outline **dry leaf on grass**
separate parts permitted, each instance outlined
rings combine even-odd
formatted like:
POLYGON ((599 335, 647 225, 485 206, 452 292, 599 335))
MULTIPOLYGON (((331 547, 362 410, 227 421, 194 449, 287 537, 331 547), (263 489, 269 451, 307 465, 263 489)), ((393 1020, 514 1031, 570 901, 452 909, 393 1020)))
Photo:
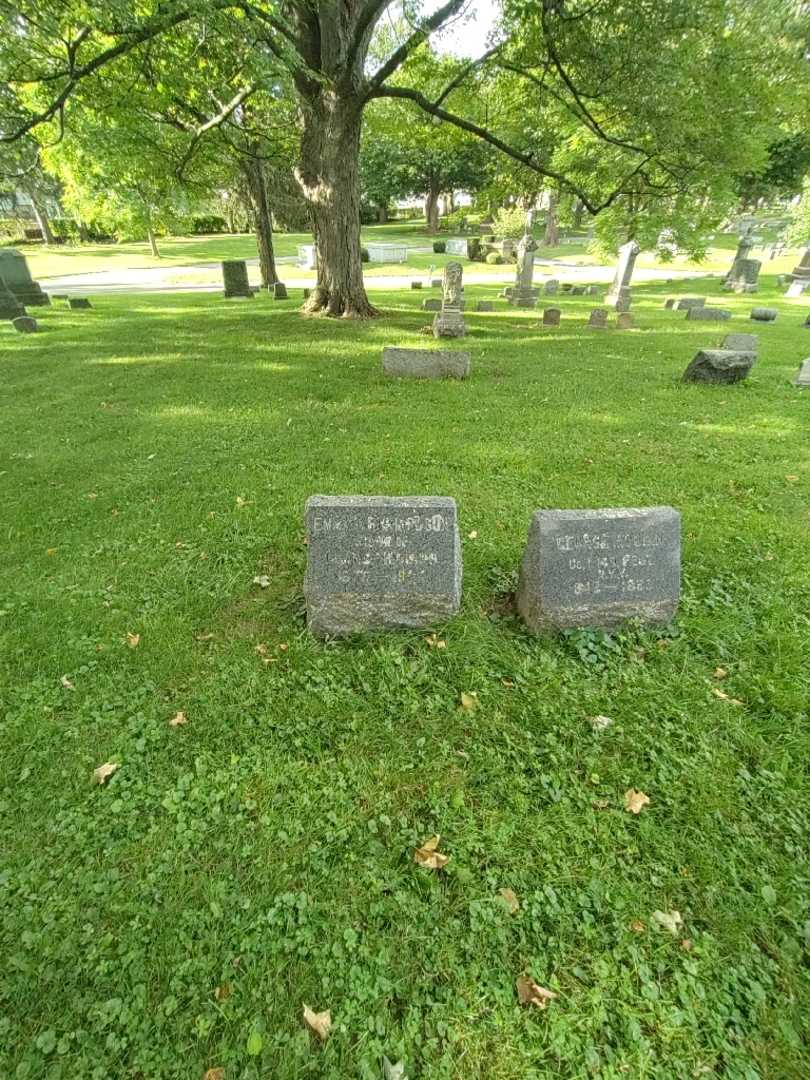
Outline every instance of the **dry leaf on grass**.
POLYGON ((303 1006, 303 1017, 306 1024, 310 1029, 314 1033, 323 1041, 327 1039, 329 1035, 332 1023, 330 1010, 318 1013, 313 1012, 305 1003, 303 1006))
POLYGON ((67 675, 63 675, 60 680, 62 687, 66 689, 71 690, 75 689, 74 685, 67 677, 67 675))
POLYGON ((449 861, 449 856, 438 852, 437 848, 440 842, 440 835, 435 835, 424 842, 422 846, 416 849, 414 853, 414 861, 419 865, 426 869, 437 870, 442 869, 449 861))
POLYGON ((673 935, 676 935, 679 927, 683 925, 683 920, 681 915, 676 909, 668 912, 660 911, 654 911, 651 916, 653 921, 673 935))
POLYGON ((728 674, 727 670, 720 666, 719 666, 714 669, 713 676, 716 680, 721 680, 726 678, 728 674))
POLYGON ((383 1074, 384 1080, 406 1080, 405 1071, 405 1063, 401 1060, 395 1064, 392 1064, 385 1054, 383 1057, 383 1074))
POLYGON ((642 933, 646 931, 646 924, 642 920, 636 919, 631 922, 629 927, 632 932, 637 933, 642 933))
POLYGON ((424 639, 429 647, 436 648, 440 650, 446 648, 446 641, 440 638, 434 633, 433 633, 424 639))
POLYGON ((550 1001, 558 997, 556 993, 540 986, 527 976, 521 974, 516 981, 516 988, 519 1000, 522 1005, 534 1005, 540 1009, 545 1009, 550 1001))
POLYGON ((253 580, 253 584, 257 585, 264 589, 268 588, 270 584, 270 578, 266 575, 256 575, 253 580))
POLYGON ((680 945, 681 949, 688 952, 692 950, 693 944, 692 940, 688 938, 681 939, 680 945))
POLYGON ((477 538, 478 534, 476 530, 472 530, 468 535, 468 539, 473 540, 477 538))
POLYGON ((631 788, 624 793, 625 811, 638 815, 645 806, 650 804, 650 798, 642 791, 631 788))
POLYGON ((120 763, 114 762, 106 762, 95 769, 93 775, 96 783, 102 785, 106 783, 107 779, 115 773, 120 767, 120 763))
POLYGON ((206 1070, 202 1080, 225 1080, 225 1071, 223 1067, 217 1067, 206 1070))
POLYGON ((734 698, 715 686, 712 690, 712 694, 719 699, 730 703, 736 706, 742 706, 744 703, 739 699, 734 698))
POLYGON ((796 482, 801 478, 797 475, 793 474, 789 474, 785 476, 786 481, 791 482, 796 482))
POLYGON ((499 890, 499 894, 510 914, 516 914, 520 909, 520 902, 512 889, 508 888, 503 888, 499 890))
POLYGON ((604 730, 613 724, 612 718, 602 715, 598 715, 591 718, 590 722, 593 730, 598 731, 604 730))
POLYGON ((466 711, 470 712, 474 710, 478 703, 477 692, 460 692, 460 706, 466 711))
POLYGON ((223 1001, 230 997, 232 992, 232 986, 228 983, 224 983, 214 989, 214 996, 217 1001, 223 1001))
POLYGON ((140 634, 134 634, 127 632, 126 640, 129 647, 133 649, 139 646, 141 637, 140 634))
POLYGON ((53 547, 55 548, 50 548, 46 550, 46 554, 49 558, 53 556, 57 553, 58 549, 58 548, 53 547))
POLYGON ((187 724, 188 720, 186 713, 183 711, 178 711, 168 722, 170 727, 178 727, 187 724))

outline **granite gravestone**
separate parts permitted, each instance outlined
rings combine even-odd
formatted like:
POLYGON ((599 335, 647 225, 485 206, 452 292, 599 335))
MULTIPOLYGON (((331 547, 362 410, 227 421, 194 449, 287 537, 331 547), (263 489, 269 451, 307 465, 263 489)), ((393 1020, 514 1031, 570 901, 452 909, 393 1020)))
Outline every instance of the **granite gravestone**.
POLYGON ((26 312, 24 307, 13 293, 6 285, 4 279, 0 275, 0 319, 7 320, 11 320, 25 316, 26 312))
POLYGON ((492 312, 494 309, 494 305, 492 301, 479 300, 476 306, 476 311, 481 312, 492 312))
POLYGON ((618 312, 616 322, 617 329, 622 330, 632 329, 634 325, 634 318, 632 313, 626 311, 624 312, 618 312))
POLYGON ((424 299, 421 305, 422 310, 431 311, 441 311, 441 302, 438 298, 424 299))
POLYGON ((589 328, 603 329, 607 329, 608 310, 604 308, 595 308, 590 313, 588 324, 589 328))
POLYGON ((316 496, 311 497, 306 504, 307 564, 304 589, 309 629, 318 637, 339 637, 358 632, 407 627, 426 628, 458 612, 461 597, 462 563, 455 501, 451 498, 423 496, 396 498, 381 496, 316 496))
POLYGON ((390 347, 385 347, 383 351, 383 372, 391 376, 429 379, 452 378, 467 378, 470 372, 470 352, 458 350, 436 350, 390 347))
POLYGON ((545 282, 543 290, 545 295, 556 295, 559 289, 560 283, 558 279, 554 279, 552 278, 545 282))
POLYGON ((561 319, 561 309, 550 307, 543 310, 543 325, 548 326, 559 326, 561 319))
POLYGON ((791 282, 785 295, 787 298, 799 298, 810 286, 810 281, 797 279, 791 282))
POLYGON ((771 322, 776 320, 778 313, 776 309, 764 307, 756 307, 751 310, 750 317, 753 321, 767 322, 771 322))
POLYGON ((221 263, 224 287, 224 298, 229 299, 244 299, 254 297, 249 284, 247 266, 245 260, 226 260, 221 263))
POLYGON ((693 298, 686 297, 684 298, 674 298, 670 304, 669 300, 665 306, 670 306, 677 310, 688 310, 693 307, 705 307, 705 297, 693 298))
POLYGON ((276 282, 271 286, 274 300, 284 300, 288 299, 288 292, 285 284, 281 282, 276 282))
POLYGON ((762 265, 760 261, 746 258, 736 262, 732 270, 723 282, 723 290, 732 291, 739 293, 755 293, 758 288, 758 277, 762 265))
POLYGON ((22 333, 32 333, 37 332, 38 328, 37 320, 27 315, 23 315, 12 320, 12 325, 17 332, 22 333))
POLYGON ((803 251, 801 260, 793 270, 790 277, 793 281, 810 281, 810 246, 807 246, 803 251))
POLYGON ((461 304, 463 269, 460 263, 451 262, 445 265, 443 276, 443 293, 441 310, 436 316, 433 323, 433 332, 435 337, 463 337, 466 333, 466 327, 461 312, 461 304))
POLYGON ((747 377, 756 359, 756 353, 752 351, 745 352, 727 349, 703 349, 697 353, 687 368, 682 378, 686 382, 720 384, 730 384, 742 381, 747 377))
POLYGON ((754 334, 740 333, 732 333, 725 336, 720 348, 724 350, 730 350, 746 352, 750 352, 756 354, 758 350, 758 336, 754 334))
POLYGON ((754 239, 752 234, 752 230, 749 226, 739 235, 738 246, 733 259, 732 264, 724 278, 723 283, 723 288, 730 288, 735 281, 739 280, 740 276, 739 264, 748 259, 750 253, 754 246, 754 239))
POLYGON ((687 309, 686 314, 686 319, 692 321, 725 321, 731 318, 731 312, 727 310, 705 306, 695 306, 687 309))
POLYGON ((508 299, 511 306, 521 308, 533 308, 536 304, 538 290, 533 287, 534 260, 538 245, 528 229, 531 221, 530 213, 526 232, 520 240, 517 250, 517 267, 515 284, 508 299))
POLYGON ((810 358, 806 358, 802 363, 795 381, 795 385, 800 388, 810 388, 810 358))
POLYGON ((44 293, 40 285, 34 281, 28 268, 26 258, 18 251, 12 248, 0 249, 0 275, 5 281, 7 287, 23 306, 46 306, 50 304, 50 297, 44 293))
POLYGON ((412 280, 410 284, 411 290, 421 290, 423 286, 423 282, 420 280, 412 280))
POLYGON ((636 259, 640 251, 640 247, 636 242, 631 240, 619 248, 619 260, 616 272, 608 294, 605 298, 605 304, 619 312, 630 310, 631 296, 630 284, 636 259))
POLYGON ((667 623, 677 611, 680 587, 680 514, 670 507, 587 510, 538 510, 533 517, 521 567, 517 596, 517 608, 529 629, 536 633, 578 628, 614 628, 632 617, 647 623, 667 623))
POLYGON ((89 299, 81 297, 69 297, 67 302, 70 310, 83 310, 90 309, 92 305, 89 299))

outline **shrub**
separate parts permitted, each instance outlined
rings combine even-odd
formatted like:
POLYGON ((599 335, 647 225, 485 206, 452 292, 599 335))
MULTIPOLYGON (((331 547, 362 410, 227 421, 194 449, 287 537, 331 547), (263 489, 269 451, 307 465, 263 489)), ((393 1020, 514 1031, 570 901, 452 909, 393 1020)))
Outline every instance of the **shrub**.
POLYGON ((443 240, 433 240, 433 252, 439 254, 445 253, 446 249, 446 242, 443 240))
POLYGON ((487 234, 482 236, 482 242, 488 245, 492 245, 496 242, 496 238, 494 234, 487 234))
POLYGON ((505 261, 502 255, 495 251, 491 251, 486 255, 485 260, 486 263, 492 265, 502 265, 505 261))
POLYGON ((526 222, 526 212, 519 208, 500 208, 497 213, 494 225, 494 231, 498 237, 518 239, 524 234, 526 222))
POLYGON ((361 250, 361 262, 365 263, 370 261, 370 254, 367 248, 363 247, 361 250))
POLYGON ((482 247, 481 240, 473 237, 468 239, 467 243, 468 251, 468 258, 473 261, 483 261, 484 255, 482 247))
POLYGON ((192 217, 190 224, 191 233, 195 235, 221 233, 227 232, 227 223, 224 218, 218 215, 201 215, 192 217))

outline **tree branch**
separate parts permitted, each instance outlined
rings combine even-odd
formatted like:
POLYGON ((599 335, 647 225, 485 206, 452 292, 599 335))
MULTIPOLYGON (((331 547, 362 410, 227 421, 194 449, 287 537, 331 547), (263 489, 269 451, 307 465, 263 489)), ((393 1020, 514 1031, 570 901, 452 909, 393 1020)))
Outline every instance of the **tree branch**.
POLYGON ((175 171, 177 178, 181 180, 185 169, 195 152, 201 140, 207 132, 225 123, 238 107, 258 89, 257 85, 253 84, 242 89, 225 105, 221 108, 219 112, 198 126, 188 147, 175 171))
POLYGON ((468 0, 449 0, 409 36, 406 40, 377 71, 367 83, 365 100, 369 100, 384 83, 386 79, 398 69, 413 51, 429 37, 431 33, 444 24, 449 18, 458 13, 468 0))

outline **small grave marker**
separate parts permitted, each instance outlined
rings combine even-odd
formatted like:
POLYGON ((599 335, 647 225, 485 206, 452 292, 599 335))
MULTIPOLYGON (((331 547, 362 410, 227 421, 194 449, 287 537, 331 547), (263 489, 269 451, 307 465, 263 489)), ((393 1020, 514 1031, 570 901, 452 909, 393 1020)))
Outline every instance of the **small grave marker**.
POLYGON ((385 347, 383 351, 383 370, 385 374, 398 377, 406 377, 428 379, 455 378, 467 378, 470 373, 470 353, 462 350, 443 350, 385 347))

